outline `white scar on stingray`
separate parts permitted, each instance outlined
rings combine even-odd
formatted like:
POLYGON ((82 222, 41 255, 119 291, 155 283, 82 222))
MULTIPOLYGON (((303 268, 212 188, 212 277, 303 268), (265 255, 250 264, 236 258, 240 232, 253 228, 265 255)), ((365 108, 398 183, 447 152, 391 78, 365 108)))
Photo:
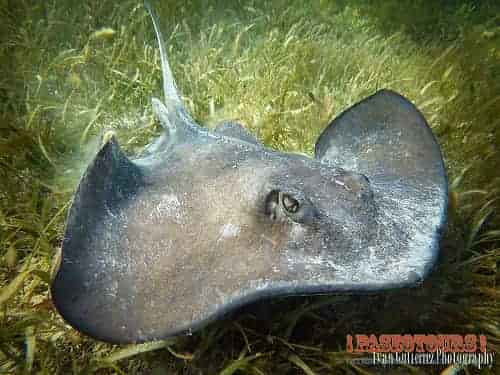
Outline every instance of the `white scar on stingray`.
POLYGON ((223 240, 221 239, 232 238, 238 236, 240 233, 240 227, 237 225, 230 223, 228 223, 224 225, 220 228, 218 241, 223 240))

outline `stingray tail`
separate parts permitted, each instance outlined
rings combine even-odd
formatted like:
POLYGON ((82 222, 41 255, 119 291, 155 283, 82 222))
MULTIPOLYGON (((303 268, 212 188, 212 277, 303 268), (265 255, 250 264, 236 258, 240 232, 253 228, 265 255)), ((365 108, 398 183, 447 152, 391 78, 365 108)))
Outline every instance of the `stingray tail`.
POLYGON ((175 139, 183 130, 191 132, 198 130, 199 126, 192 118, 186 109, 180 96, 169 64, 163 36, 161 30, 158 16, 147 0, 144 5, 152 20, 159 47, 163 80, 164 103, 157 99, 153 98, 153 108, 163 127, 169 131, 171 137, 175 139))

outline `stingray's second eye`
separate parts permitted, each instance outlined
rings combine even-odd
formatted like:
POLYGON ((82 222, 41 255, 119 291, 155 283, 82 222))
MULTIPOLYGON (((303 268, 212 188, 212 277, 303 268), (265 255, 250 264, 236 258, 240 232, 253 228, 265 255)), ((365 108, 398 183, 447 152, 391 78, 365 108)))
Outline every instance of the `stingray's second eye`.
POLYGON ((282 197, 282 204, 286 211, 290 213, 295 213, 298 211, 299 207, 300 206, 298 201, 290 195, 288 194, 283 194, 282 197))

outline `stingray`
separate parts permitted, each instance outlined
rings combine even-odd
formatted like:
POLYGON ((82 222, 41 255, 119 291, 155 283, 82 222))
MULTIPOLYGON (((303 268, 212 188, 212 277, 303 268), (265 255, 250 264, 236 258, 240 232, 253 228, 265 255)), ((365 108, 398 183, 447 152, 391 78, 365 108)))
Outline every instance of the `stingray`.
POLYGON ((152 99, 153 109, 164 132, 136 158, 127 157, 113 136, 107 137, 81 179, 68 215, 60 262, 51 289, 54 304, 64 319, 78 330, 94 338, 113 343, 139 343, 193 332, 221 316, 255 300, 280 296, 343 293, 365 293, 416 285, 426 277, 436 261, 447 214, 447 177, 439 146, 424 117, 410 101, 392 90, 380 90, 344 111, 327 126, 316 141, 314 157, 277 151, 264 146, 240 124, 228 120, 212 131, 197 124, 186 110, 173 78, 157 16, 148 6, 159 45, 163 75, 164 100, 152 99))

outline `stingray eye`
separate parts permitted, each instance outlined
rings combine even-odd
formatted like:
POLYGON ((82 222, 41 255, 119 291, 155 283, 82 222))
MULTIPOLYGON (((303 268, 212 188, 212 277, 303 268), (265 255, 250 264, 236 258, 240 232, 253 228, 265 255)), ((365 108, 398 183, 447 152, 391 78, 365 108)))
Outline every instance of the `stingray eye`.
POLYGON ((286 211, 290 213, 295 213, 298 211, 299 207, 299 202, 289 194, 283 194, 282 197, 282 204, 286 211))
POLYGON ((307 224, 313 224, 318 218, 318 211, 307 197, 302 192, 297 190, 290 192, 290 189, 286 192, 276 189, 270 191, 266 198, 265 205, 265 213, 272 221, 286 222, 290 222, 290 220, 296 223, 307 224))

